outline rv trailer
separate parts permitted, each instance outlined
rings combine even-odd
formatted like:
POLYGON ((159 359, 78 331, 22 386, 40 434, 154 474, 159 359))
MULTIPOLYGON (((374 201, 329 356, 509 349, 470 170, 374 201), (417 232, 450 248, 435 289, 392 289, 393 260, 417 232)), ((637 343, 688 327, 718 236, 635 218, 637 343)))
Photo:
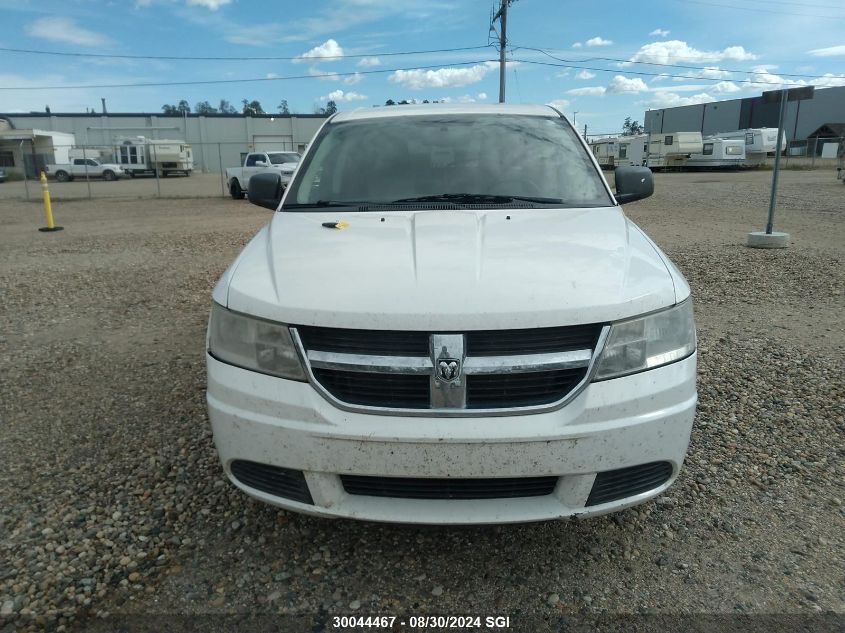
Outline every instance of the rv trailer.
MULTIPOLYGON (((749 128, 728 132, 720 132, 709 136, 708 138, 735 139, 743 140, 745 144, 745 152, 746 158, 744 164, 748 166, 757 166, 766 164, 766 156, 775 154, 777 147, 777 128, 749 128)), ((785 136, 781 145, 780 151, 785 151, 787 144, 785 136)))
POLYGON ((654 169, 659 169, 669 167, 681 168, 686 166, 689 157, 693 154, 700 154, 703 150, 702 136, 700 132, 676 132, 670 133, 648 134, 648 152, 644 165, 654 169))
POLYGON ((157 174, 164 177, 174 173, 182 173, 189 177, 193 169, 193 159, 191 146, 183 141, 175 140, 168 140, 148 139, 142 136, 118 139, 114 151, 114 160, 132 177, 144 174, 157 174))
POLYGON ((599 139, 590 142, 590 146, 597 161, 602 169, 612 169, 616 166, 617 150, 617 137, 608 137, 599 139))
POLYGON ((648 135, 636 135, 634 136, 624 136, 618 137, 617 143, 616 160, 615 162, 616 166, 642 166, 648 151, 648 135))
POLYGON ((718 168, 737 168, 744 165, 746 159, 745 144, 743 140, 737 139, 705 138, 703 142, 701 153, 691 154, 686 165, 691 168, 711 169, 718 168))

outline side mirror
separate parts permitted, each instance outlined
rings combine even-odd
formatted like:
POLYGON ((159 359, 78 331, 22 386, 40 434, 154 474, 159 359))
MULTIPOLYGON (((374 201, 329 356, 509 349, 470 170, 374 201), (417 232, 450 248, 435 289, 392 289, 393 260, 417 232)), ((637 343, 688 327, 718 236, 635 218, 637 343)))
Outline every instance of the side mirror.
POLYGON ((253 164, 257 167, 266 167, 267 165, 268 164, 264 161, 257 161, 253 164))
POLYGON ((651 171, 648 167, 633 166, 623 166, 615 169, 614 173, 616 189, 615 198, 619 204, 624 204, 646 198, 652 195, 654 191, 654 186, 653 175, 651 171))
POLYGON ((248 197, 250 202, 259 206, 274 210, 276 210, 282 198, 283 192, 281 177, 278 172, 268 172, 254 175, 249 179, 248 190, 248 197))

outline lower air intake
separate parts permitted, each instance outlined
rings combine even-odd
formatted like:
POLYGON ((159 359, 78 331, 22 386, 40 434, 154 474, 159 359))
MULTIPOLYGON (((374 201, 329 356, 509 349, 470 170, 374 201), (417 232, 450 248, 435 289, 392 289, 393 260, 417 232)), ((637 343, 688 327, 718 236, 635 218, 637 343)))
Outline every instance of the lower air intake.
POLYGON ((243 460, 234 460, 231 465, 231 472, 238 481, 247 486, 272 495, 306 504, 313 505, 313 501, 302 471, 295 470, 243 460))
POLYGON ((597 475, 585 506, 593 506, 634 496, 655 489, 667 481, 672 476, 673 468, 671 462, 661 461, 620 469, 602 472, 597 475))
POLYGON ((553 493, 558 477, 535 477, 472 479, 395 478, 342 475, 341 479, 345 490, 348 494, 381 497, 416 499, 458 499, 462 500, 512 498, 545 496, 553 493))

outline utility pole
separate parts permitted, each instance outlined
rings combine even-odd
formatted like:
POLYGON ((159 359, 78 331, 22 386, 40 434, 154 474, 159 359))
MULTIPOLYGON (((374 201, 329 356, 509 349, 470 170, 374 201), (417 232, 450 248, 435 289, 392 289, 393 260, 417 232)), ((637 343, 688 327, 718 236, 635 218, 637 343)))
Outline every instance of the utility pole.
POLYGON ((499 45, 500 70, 499 77, 499 103, 505 103, 506 66, 506 46, 507 40, 506 36, 507 16, 507 11, 510 0, 500 0, 500 8, 493 17, 492 21, 500 20, 499 45))

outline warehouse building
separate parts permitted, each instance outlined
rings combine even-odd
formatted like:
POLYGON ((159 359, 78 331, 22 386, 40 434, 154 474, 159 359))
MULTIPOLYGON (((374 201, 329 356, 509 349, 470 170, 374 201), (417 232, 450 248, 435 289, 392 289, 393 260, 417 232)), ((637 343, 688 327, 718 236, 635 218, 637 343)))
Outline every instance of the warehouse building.
MULTIPOLYGON (((778 127, 779 103, 763 103, 762 96, 646 111, 644 119, 645 132, 659 133, 689 131, 698 131, 705 135, 751 128, 778 127)), ((845 87, 816 89, 813 99, 801 101, 788 102, 784 120, 786 138, 790 145, 799 145, 823 129, 838 129, 845 124, 845 87)))
MULTIPOLYGON (((21 132, 37 130, 39 134, 64 133, 64 143, 79 147, 94 147, 111 148, 122 139, 142 136, 151 139, 165 139, 182 141, 192 146, 195 169, 206 172, 214 172, 241 164, 241 157, 246 151, 273 150, 303 151, 327 117, 323 114, 273 114, 250 116, 241 114, 169 115, 154 113, 119 113, 95 114, 34 112, 0 114, 0 131, 11 137, 21 136, 21 132)), ((17 151, 33 153, 31 147, 17 151)), ((6 156, 7 162, 15 162, 13 156, 6 156)), ((21 165, 8 165, 11 170, 21 165)))

